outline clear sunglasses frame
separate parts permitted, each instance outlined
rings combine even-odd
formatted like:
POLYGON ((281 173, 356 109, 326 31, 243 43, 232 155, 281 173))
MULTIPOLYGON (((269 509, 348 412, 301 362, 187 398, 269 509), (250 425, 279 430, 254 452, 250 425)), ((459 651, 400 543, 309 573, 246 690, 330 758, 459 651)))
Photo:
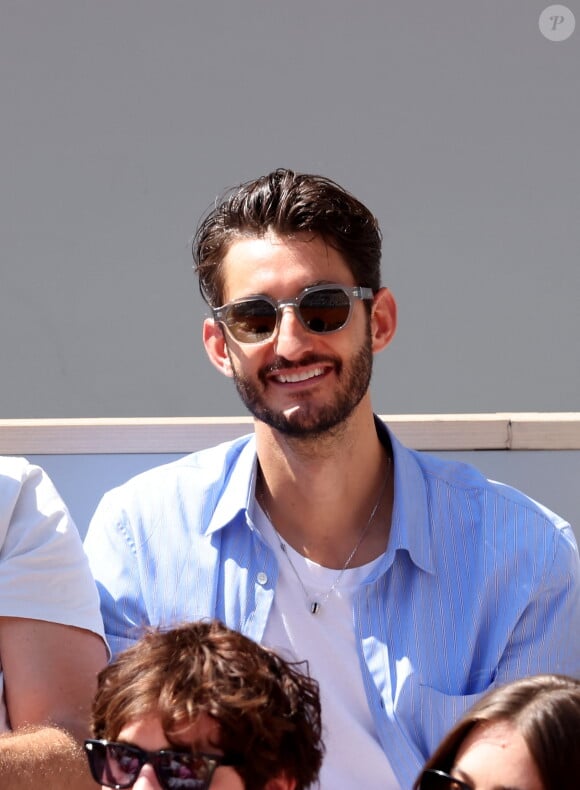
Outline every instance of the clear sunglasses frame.
POLYGON ((315 334, 331 334, 346 328, 351 318, 355 301, 373 301, 374 295, 372 288, 329 283, 310 286, 304 289, 295 298, 276 300, 266 295, 258 295, 241 298, 212 309, 213 318, 225 327, 236 342, 254 345, 270 341, 277 333, 283 313, 286 308, 292 308, 304 329, 315 334), (343 321, 340 321, 338 326, 330 329, 315 329, 302 314, 301 309, 333 310, 347 305, 334 305, 329 302, 311 305, 303 305, 304 300, 315 294, 322 294, 326 292, 333 294, 340 291, 348 299, 348 311, 343 321), (241 306, 250 309, 265 304, 272 308, 271 315, 248 312, 247 318, 272 318, 275 314, 275 322, 272 327, 257 333, 253 338, 250 329, 244 334, 240 315, 237 320, 235 314, 241 306))

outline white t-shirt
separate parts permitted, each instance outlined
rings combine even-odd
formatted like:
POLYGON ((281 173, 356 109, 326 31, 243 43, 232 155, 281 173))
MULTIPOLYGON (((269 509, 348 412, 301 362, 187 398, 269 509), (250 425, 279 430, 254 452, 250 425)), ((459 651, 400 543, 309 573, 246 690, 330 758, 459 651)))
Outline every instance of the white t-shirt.
MULTIPOLYGON (((42 469, 29 463, 26 459, 0 456, 0 616, 6 616, 40 620, 73 626, 91 631, 105 639, 96 585, 91 575, 80 537, 67 509, 51 481, 42 469)), ((0 655, 0 732, 10 729, 4 700, 2 667, 0 655)))
POLYGON ((322 711, 323 737, 326 749, 319 782, 321 790, 348 790, 362 788, 366 790, 399 790, 400 786, 377 737, 364 686, 354 634, 352 596, 380 558, 366 565, 346 570, 332 593, 327 595, 341 571, 326 568, 308 560, 287 545, 286 550, 292 561, 292 566, 281 548, 279 538, 262 510, 256 506, 254 513, 254 522, 275 553, 279 566, 279 573, 274 600, 262 642, 290 661, 308 660, 309 673, 319 682, 322 711), (311 615, 310 606, 313 600, 322 601, 319 613, 311 615), (307 597, 297 577, 297 573, 311 596, 307 597))

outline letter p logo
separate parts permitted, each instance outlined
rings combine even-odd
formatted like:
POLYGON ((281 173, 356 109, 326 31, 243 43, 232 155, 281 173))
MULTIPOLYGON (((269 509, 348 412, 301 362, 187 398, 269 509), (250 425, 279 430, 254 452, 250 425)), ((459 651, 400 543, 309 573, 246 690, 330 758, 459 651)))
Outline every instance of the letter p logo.
POLYGON ((575 27, 575 18, 573 13, 568 7, 561 5, 551 5, 545 9, 540 15, 538 22, 540 31, 545 38, 551 41, 556 42, 564 41, 570 37, 574 31, 575 27))

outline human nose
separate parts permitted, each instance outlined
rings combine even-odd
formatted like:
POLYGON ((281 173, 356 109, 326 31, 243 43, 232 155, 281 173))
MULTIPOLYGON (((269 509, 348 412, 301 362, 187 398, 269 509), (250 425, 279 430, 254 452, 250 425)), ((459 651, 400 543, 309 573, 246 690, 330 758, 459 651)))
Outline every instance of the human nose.
POLYGON ((145 763, 141 769, 135 782, 132 786, 133 790, 162 790, 152 765, 149 763, 145 763))
POLYGON ((305 328, 297 314, 298 307, 292 304, 287 304, 280 308, 280 312, 277 331, 274 344, 276 352, 279 356, 289 359, 298 358, 304 354, 304 350, 312 345, 312 333, 305 328))

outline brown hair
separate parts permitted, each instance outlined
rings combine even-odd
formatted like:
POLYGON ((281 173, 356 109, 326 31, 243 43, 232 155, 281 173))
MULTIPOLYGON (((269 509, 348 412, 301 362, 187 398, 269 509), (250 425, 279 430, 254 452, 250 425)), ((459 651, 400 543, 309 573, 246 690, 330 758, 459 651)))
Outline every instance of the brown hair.
POLYGON ((248 237, 262 237, 270 231, 282 236, 306 233, 321 237, 342 255, 353 275, 357 285, 371 288, 376 292, 380 287, 381 234, 377 220, 362 203, 336 183, 320 175, 302 174, 281 168, 259 178, 242 184, 226 192, 198 226, 192 245, 192 251, 202 296, 213 307, 221 306, 223 299, 223 284, 222 261, 233 241, 248 237))
POLYGON ((206 713, 219 724, 219 747, 226 754, 235 754, 241 758, 241 764, 236 769, 247 787, 259 790, 271 779, 282 775, 295 780, 297 790, 308 787, 318 776, 324 750, 321 738, 321 714, 318 684, 299 669, 297 664, 288 663, 273 652, 215 620, 186 624, 168 631, 150 630, 136 644, 120 654, 99 674, 98 687, 92 710, 92 728, 94 737, 115 740, 126 725, 152 715, 158 717, 168 738, 206 713))
MULTIPOLYGON (((437 769, 447 772, 451 771, 462 743, 475 726, 482 724, 503 721, 511 723, 523 737, 537 768, 545 790, 572 790, 578 787, 578 778, 580 774, 580 680, 560 675, 539 675, 512 682, 492 690, 482 697, 459 721, 447 735, 422 769, 437 769)), ((420 786, 420 776, 414 784, 415 790, 420 786)))

